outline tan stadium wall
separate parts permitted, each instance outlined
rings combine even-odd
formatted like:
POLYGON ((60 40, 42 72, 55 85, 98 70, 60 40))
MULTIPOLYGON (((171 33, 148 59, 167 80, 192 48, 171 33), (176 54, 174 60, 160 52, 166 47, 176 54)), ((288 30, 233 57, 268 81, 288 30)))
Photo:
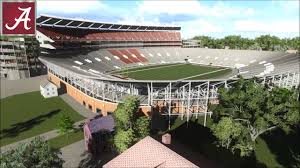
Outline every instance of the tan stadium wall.
MULTIPOLYGON (((92 108, 92 112, 96 112, 96 108, 101 109, 101 113, 105 116, 109 112, 114 112, 116 109, 118 104, 116 103, 108 102, 96 99, 87 95, 79 90, 73 86, 67 83, 51 73, 52 72, 48 72, 48 79, 53 83, 59 87, 61 87, 60 84, 61 82, 65 84, 66 86, 66 90, 67 94, 74 98, 76 101, 83 105, 83 100, 86 104, 86 107, 87 109, 89 104, 92 108)), ((140 106, 140 111, 143 112, 148 117, 151 112, 151 106, 140 106)))

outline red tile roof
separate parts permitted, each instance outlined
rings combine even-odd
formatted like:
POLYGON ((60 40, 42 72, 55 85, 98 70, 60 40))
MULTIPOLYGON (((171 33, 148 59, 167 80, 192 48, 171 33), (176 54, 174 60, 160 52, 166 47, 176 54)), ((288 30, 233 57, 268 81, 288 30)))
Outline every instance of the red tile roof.
POLYGON ((159 167, 168 168, 172 168, 176 167, 181 168, 195 168, 199 166, 197 166, 170 149, 154 139, 148 136, 143 139, 131 147, 115 158, 107 163, 102 167, 107 168, 129 168, 140 167, 138 168, 145 167, 150 167, 154 168, 159 167))

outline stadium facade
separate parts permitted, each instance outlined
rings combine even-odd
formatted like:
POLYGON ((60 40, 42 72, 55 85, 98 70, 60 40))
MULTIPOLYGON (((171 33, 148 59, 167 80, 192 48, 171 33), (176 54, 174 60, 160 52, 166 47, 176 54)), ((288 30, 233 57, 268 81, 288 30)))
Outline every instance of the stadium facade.
POLYGON ((0 55, 1 65, 0 74, 2 79, 14 80, 19 79, 31 77, 39 75, 43 72, 43 68, 38 58, 38 49, 39 44, 34 37, 1 37, 0 44, 0 55))
POLYGON ((230 87, 236 80, 236 75, 241 74, 244 78, 259 77, 262 82, 283 87, 294 87, 299 85, 299 54, 281 52, 238 50, 195 48, 183 48, 180 33, 180 27, 172 26, 156 26, 134 25, 116 24, 79 20, 41 15, 37 20, 37 38, 42 48, 40 59, 47 67, 49 79, 77 101, 94 112, 102 113, 104 115, 115 110, 119 102, 129 95, 137 96, 141 103, 140 110, 148 115, 153 111, 158 111, 166 115, 180 115, 188 120, 190 116, 211 115, 207 107, 209 103, 218 103, 217 96, 218 87, 230 87), (114 75, 110 72, 126 69, 151 65, 166 65, 175 63, 186 63, 195 65, 220 67, 233 69, 233 73, 211 79, 199 80, 182 79, 174 80, 137 80, 114 75))

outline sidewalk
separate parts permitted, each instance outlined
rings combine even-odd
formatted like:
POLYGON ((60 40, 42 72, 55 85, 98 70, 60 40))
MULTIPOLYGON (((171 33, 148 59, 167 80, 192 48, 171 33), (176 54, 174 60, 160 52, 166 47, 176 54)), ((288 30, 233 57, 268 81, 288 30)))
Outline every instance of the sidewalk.
MULTIPOLYGON (((1 153, 17 148, 17 146, 21 144, 28 143, 34 139, 34 138, 39 136, 45 139, 46 140, 48 140, 56 137, 60 135, 57 129, 55 130, 53 130, 36 136, 25 139, 8 145, 4 146, 3 145, 0 149, 1 153)), ((85 121, 86 120, 81 120, 83 121, 79 121, 74 124, 75 129, 76 128, 79 128, 85 121)))
POLYGON ((48 77, 46 76, 48 75, 43 75, 41 76, 40 76, 28 78, 16 80, 7 80, 1 79, 0 82, 0 87, 1 91, 0 98, 6 98, 6 97, 15 95, 20 94, 36 91, 39 91, 40 89, 40 82, 48 77))
POLYGON ((87 155, 83 154, 85 153, 85 145, 84 140, 81 140, 79 141, 69 145, 62 148, 61 149, 62 154, 61 156, 64 161, 63 167, 68 168, 78 167, 81 160, 86 159, 87 155))
POLYGON ((96 116, 97 114, 93 112, 92 112, 76 101, 70 96, 68 94, 64 94, 59 96, 71 107, 81 115, 85 117, 86 118, 92 118, 96 116))
POLYGON ((91 157, 93 156, 88 152, 87 152, 85 148, 85 144, 84 140, 82 140, 61 148, 62 155, 61 156, 64 161, 65 161, 63 165, 64 168, 74 168, 79 167, 77 168, 97 167, 101 167, 108 162, 117 156, 117 154, 113 152, 101 152, 100 156, 95 157, 91 157))

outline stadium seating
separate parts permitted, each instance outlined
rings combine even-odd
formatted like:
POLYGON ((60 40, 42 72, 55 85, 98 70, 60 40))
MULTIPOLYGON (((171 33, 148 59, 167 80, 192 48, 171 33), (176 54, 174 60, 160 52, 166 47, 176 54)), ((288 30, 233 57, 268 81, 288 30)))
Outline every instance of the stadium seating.
POLYGON ((120 51, 112 49, 107 50, 114 56, 118 57, 120 60, 127 64, 134 63, 133 61, 129 59, 129 57, 121 53, 120 51))
MULTIPOLYGON (((145 47, 143 48, 121 48, 99 49, 92 51, 87 54, 68 57, 68 59, 63 58, 62 61, 57 61, 59 58, 56 59, 58 64, 64 63, 62 64, 79 67, 83 70, 89 71, 89 69, 103 73, 119 69, 126 67, 127 68, 139 66, 144 66, 148 64, 156 64, 177 63, 179 62, 184 63, 186 58, 193 64, 211 65, 215 66, 228 67, 235 69, 239 69, 240 73, 245 77, 261 76, 274 74, 278 74, 282 72, 299 72, 299 60, 300 58, 298 54, 293 54, 282 52, 259 51, 243 50, 208 49, 202 48, 191 48, 169 47, 145 47), (75 63, 75 61, 79 61, 80 63, 75 63)), ((45 58, 50 60, 53 58, 45 58)))
POLYGON ((178 32, 124 32, 98 32, 94 33, 88 32, 83 32, 67 30, 52 29, 48 29, 43 27, 37 27, 38 31, 39 31, 52 39, 56 41, 141 41, 150 42, 154 41, 165 42, 163 41, 170 42, 181 42, 180 33, 178 32))
POLYGON ((142 62, 148 62, 148 60, 142 55, 141 54, 137 49, 128 49, 128 52, 135 55, 137 58, 138 59, 142 62))
POLYGON ((140 60, 135 57, 134 57, 125 49, 120 50, 118 51, 122 53, 122 54, 127 56, 129 60, 130 60, 135 63, 140 62, 142 62, 140 60))

